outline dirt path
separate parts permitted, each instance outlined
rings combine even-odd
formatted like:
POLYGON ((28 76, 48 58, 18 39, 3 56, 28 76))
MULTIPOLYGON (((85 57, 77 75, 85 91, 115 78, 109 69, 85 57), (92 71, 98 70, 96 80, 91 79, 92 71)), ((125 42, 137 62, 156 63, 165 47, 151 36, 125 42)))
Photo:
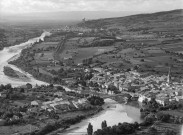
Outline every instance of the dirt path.
POLYGON ((65 42, 66 44, 67 39, 65 36, 64 39, 60 42, 55 51, 53 55, 54 59, 58 61, 60 60, 60 56, 59 55, 64 51, 65 47, 65 42))

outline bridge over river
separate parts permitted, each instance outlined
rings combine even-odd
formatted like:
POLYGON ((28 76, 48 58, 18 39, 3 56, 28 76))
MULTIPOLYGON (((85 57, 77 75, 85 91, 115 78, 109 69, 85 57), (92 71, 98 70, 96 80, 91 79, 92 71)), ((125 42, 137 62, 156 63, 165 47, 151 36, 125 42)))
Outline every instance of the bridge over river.
POLYGON ((138 94, 135 93, 124 92, 122 93, 110 95, 106 95, 100 96, 105 99, 107 98, 120 97, 120 96, 123 97, 129 97, 129 96, 133 97, 138 94))
POLYGON ((118 94, 114 94, 110 95, 110 94, 99 93, 95 92, 96 93, 92 92, 94 93, 90 93, 90 95, 99 96, 104 99, 104 100, 109 98, 110 99, 114 100, 118 102, 119 101, 124 101, 124 102, 128 101, 129 98, 134 97, 138 98, 140 96, 136 93, 127 92, 123 92, 118 94))

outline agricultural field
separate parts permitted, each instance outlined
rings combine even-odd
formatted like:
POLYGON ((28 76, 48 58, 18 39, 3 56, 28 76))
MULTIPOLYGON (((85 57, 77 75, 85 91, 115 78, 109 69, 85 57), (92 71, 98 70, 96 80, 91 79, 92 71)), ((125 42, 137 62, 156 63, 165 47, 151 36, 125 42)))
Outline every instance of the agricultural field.
POLYGON ((59 43, 60 42, 43 42, 41 43, 36 45, 31 49, 36 51, 39 50, 47 51, 54 50, 56 48, 59 43))
MULTIPOLYGON (((94 37, 85 37, 83 38, 77 37, 74 38, 68 39, 64 45, 64 50, 63 47, 59 54, 59 60, 62 60, 73 59, 75 64, 81 63, 83 59, 86 59, 106 52, 111 51, 114 49, 113 45, 111 46, 103 47, 97 46, 99 47, 90 47, 90 43, 91 45, 95 39, 94 37)), ((102 39, 101 41, 103 41, 102 39)))
POLYGON ((88 58, 98 55, 100 55, 100 54, 114 50, 114 47, 95 47, 91 48, 81 48, 77 49, 77 53, 76 54, 73 58, 76 64, 77 63, 82 63, 82 60, 88 58))

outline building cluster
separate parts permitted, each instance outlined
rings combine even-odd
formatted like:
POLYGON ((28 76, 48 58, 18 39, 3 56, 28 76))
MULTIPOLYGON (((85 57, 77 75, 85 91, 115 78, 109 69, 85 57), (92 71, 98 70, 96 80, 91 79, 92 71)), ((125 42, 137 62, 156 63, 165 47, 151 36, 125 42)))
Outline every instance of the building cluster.
POLYGON ((166 75, 161 76, 155 75, 144 75, 139 73, 135 71, 124 72, 120 72, 116 73, 110 69, 94 68, 95 72, 93 77, 90 81, 97 83, 102 91, 109 94, 115 94, 114 91, 110 91, 109 87, 111 86, 111 85, 116 87, 116 89, 122 93, 124 93, 128 92, 131 96, 135 96, 138 97, 138 102, 142 102, 146 99, 150 101, 153 97, 160 104, 164 105, 169 103, 170 102, 174 101, 181 102, 183 101, 182 90, 183 92, 183 85, 182 83, 174 82, 171 81, 170 72, 167 77, 166 75))
POLYGON ((55 118, 59 117, 62 113, 80 110, 86 110, 91 108, 92 107, 90 103, 84 96, 82 97, 74 92, 70 92, 63 88, 59 89, 57 88, 59 87, 52 86, 54 87, 46 86, 38 86, 35 88, 29 87, 28 83, 26 86, 22 86, 19 88, 17 88, 13 91, 11 93, 11 97, 10 94, 7 93, 7 89, 0 92, 0 99, 7 99, 8 106, 4 107, 6 103, 1 103, 0 112, 1 110, 2 115, 0 115, 0 125, 4 125, 7 121, 11 122, 16 121, 22 119, 27 120, 34 116, 34 118, 39 119, 46 119, 54 117, 55 118), (9 109, 8 108, 13 111, 12 112, 13 117, 8 118, 9 114, 7 117, 6 111, 9 109))
POLYGON ((85 33, 90 32, 93 30, 89 28, 80 27, 74 26, 63 26, 59 28, 60 29, 53 30, 58 32, 62 31, 71 32, 69 31, 74 32, 78 32, 85 33))
POLYGON ((84 106, 90 105, 89 104, 89 103, 85 98, 79 99, 76 98, 76 99, 69 100, 61 98, 56 98, 50 101, 42 102, 38 100, 33 101, 31 102, 31 106, 34 107, 39 108, 41 110, 45 110, 50 112, 53 111, 58 113, 65 112, 73 110, 80 109, 84 106))

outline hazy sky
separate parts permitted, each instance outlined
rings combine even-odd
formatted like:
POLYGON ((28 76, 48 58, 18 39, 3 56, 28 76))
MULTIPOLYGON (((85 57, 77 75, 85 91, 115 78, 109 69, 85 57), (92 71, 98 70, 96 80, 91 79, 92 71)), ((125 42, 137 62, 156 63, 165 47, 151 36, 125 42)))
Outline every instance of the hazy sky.
POLYGON ((99 11, 103 10, 112 11, 134 11, 151 12, 167 10, 178 9, 183 8, 183 0, 0 0, 0 12, 3 13, 18 13, 37 12, 44 12, 65 11, 99 11))

